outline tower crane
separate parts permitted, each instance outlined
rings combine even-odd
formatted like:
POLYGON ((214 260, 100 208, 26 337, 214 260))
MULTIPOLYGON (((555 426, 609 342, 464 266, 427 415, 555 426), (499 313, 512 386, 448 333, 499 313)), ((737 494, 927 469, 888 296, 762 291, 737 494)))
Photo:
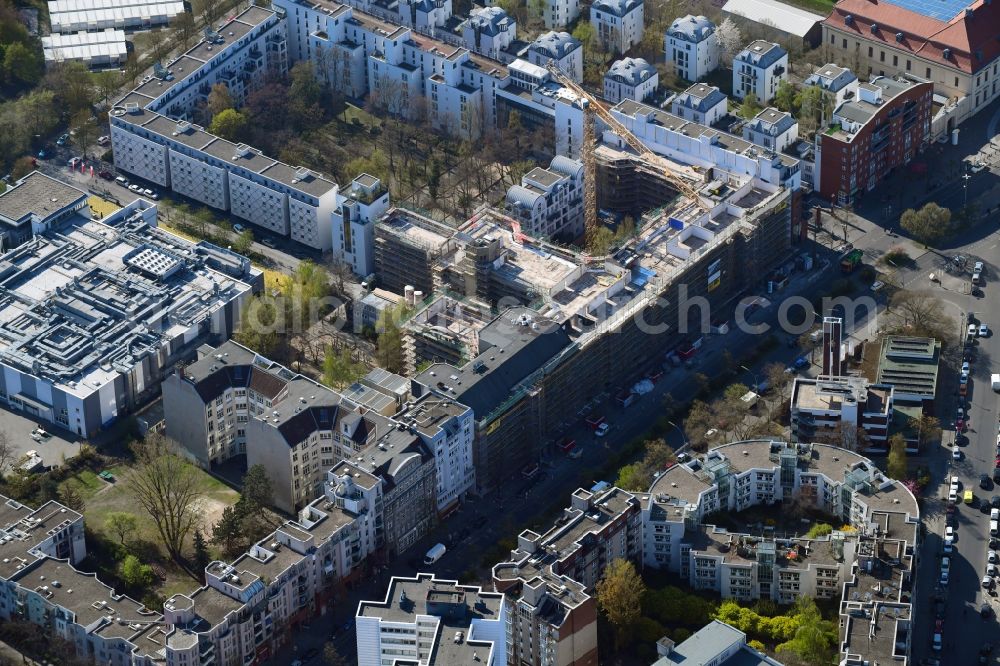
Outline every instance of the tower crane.
POLYGON ((589 238, 596 223, 595 162, 594 152, 596 141, 593 116, 597 116, 635 152, 641 160, 660 168, 665 179, 674 187, 691 200, 694 205, 703 210, 707 210, 701 200, 697 191, 683 178, 675 172, 670 162, 647 147, 623 124, 619 121, 592 95, 562 71, 555 62, 551 61, 545 66, 557 81, 587 101, 584 123, 584 133, 581 150, 586 176, 590 181, 587 185, 588 190, 587 209, 585 213, 585 227, 589 238))

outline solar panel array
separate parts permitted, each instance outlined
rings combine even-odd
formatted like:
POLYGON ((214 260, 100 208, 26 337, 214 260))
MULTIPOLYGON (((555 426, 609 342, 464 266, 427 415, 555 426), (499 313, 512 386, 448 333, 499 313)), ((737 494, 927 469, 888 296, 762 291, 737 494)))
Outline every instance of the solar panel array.
POLYGON ((884 0, 888 3, 914 12, 927 17, 948 22, 972 3, 965 0, 884 0))

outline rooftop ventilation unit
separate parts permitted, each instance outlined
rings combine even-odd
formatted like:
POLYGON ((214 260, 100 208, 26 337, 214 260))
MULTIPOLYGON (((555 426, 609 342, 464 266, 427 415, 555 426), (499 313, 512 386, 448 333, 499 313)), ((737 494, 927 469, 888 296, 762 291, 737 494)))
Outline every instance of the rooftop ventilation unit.
POLYGON ((877 33, 879 28, 877 23, 872 23, 870 29, 870 30, 872 34, 876 34, 877 33))
POLYGON ((902 43, 904 40, 904 35, 902 32, 898 32, 895 34, 895 38, 896 42, 902 43))

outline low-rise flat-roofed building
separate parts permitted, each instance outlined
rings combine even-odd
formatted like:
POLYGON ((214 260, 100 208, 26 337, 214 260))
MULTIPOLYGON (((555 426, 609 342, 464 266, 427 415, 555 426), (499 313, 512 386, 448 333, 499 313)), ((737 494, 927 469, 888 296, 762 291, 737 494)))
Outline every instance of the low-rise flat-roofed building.
POLYGON ((734 20, 737 25, 746 26, 757 34, 763 34, 767 39, 780 40, 800 44, 806 47, 816 47, 821 39, 823 15, 813 13, 778 0, 728 0, 722 7, 723 16, 734 20))
POLYGON ((48 0, 48 14, 53 33, 75 33, 79 31, 90 31, 110 29, 118 29, 141 30, 165 24, 184 11, 184 3, 178 0, 48 0))
POLYGON ((702 666, 708 664, 715 666, 783 666, 780 662, 760 652, 748 644, 746 634, 719 620, 714 620, 679 644, 667 638, 657 641, 657 653, 660 658, 651 666, 702 666))
MULTIPOLYGON (((178 362, 193 357, 197 347, 207 342, 217 344, 229 338, 239 321, 242 308, 253 293, 263 288, 263 274, 240 255, 203 241, 196 244, 156 228, 156 207, 140 199, 99 221, 88 219, 89 209, 60 208, 71 215, 0 257, 0 272, 6 276, 0 294, 0 403, 88 438, 153 397, 164 374, 178 362)), ((67 188, 60 201, 76 202, 78 190, 67 188)))
POLYGON ((127 54, 125 32, 121 29, 108 28, 101 31, 72 33, 68 34, 55 33, 42 37, 43 52, 46 63, 54 63, 70 61, 79 61, 89 67, 108 65, 117 65, 125 61, 127 54))
POLYGON ((900 402, 920 405, 927 410, 933 409, 936 390, 942 345, 940 341, 930 338, 890 335, 882 338, 876 381, 893 387, 896 400, 900 402))
POLYGON ((501 593, 485 591, 477 586, 461 585, 454 581, 439 579, 431 574, 418 574, 413 577, 392 577, 384 601, 360 601, 355 618, 359 666, 380 666, 387 661, 392 662, 403 660, 424 666, 448 666, 477 663, 487 666, 503 666, 507 665, 506 628, 510 611, 506 597, 501 593))
POLYGON ((0 195, 0 252, 6 251, 23 243, 32 237, 48 230, 74 216, 87 206, 88 193, 37 171, 33 171, 17 181, 0 195))

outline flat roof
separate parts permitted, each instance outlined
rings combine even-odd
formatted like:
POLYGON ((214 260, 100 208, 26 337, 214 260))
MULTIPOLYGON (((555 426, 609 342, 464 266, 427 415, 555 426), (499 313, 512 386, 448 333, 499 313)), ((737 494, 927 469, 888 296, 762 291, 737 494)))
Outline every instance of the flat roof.
POLYGON ((107 29, 102 31, 90 32, 80 32, 69 34, 54 33, 42 37, 43 48, 46 60, 90 60, 104 57, 109 58, 113 57, 122 58, 127 54, 125 31, 120 29, 107 29))
POLYGON ((322 177, 317 171, 300 167, 293 167, 280 162, 276 162, 260 171, 261 175, 294 189, 318 198, 326 194, 332 189, 337 187, 335 183, 322 177))
POLYGON ((37 171, 33 171, 22 178, 0 195, 0 219, 15 223, 21 222, 33 214, 43 221, 50 217, 63 211, 68 207, 76 205, 89 196, 86 192, 37 171))

